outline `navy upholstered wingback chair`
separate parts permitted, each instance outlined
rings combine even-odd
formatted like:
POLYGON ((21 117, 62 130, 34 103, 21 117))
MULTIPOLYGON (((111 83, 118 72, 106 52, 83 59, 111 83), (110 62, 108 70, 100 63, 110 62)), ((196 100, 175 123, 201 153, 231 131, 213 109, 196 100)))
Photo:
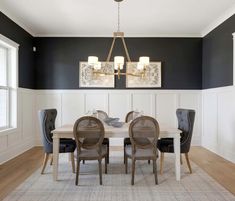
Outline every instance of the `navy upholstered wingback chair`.
MULTIPOLYGON (((44 157, 43 166, 41 172, 42 175, 44 171, 50 154, 52 157, 53 150, 53 140, 51 131, 55 129, 55 122, 57 114, 57 110, 55 109, 44 109, 46 110, 42 110, 38 111, 39 121, 39 123, 41 138, 45 154, 44 157)), ((60 142, 59 153, 71 153, 71 160, 72 164, 73 172, 75 172, 74 155, 74 152, 76 148, 76 142, 72 139, 61 139, 60 142)), ((51 159, 51 165, 52 163, 52 158, 51 159)))
MULTIPOLYGON (((188 154, 190 150, 192 136, 194 124, 195 116, 195 110, 185 109, 177 109, 176 113, 178 121, 178 129, 182 131, 181 136, 181 153, 184 153, 185 155, 186 160, 190 173, 192 173, 192 171, 190 163, 188 156, 188 154)), ((173 139, 171 138, 163 138, 158 141, 158 149, 159 149, 161 153, 160 166, 160 172, 162 175, 162 171, 164 159, 164 153, 173 153, 174 151, 173 139)), ((181 162, 182 164, 182 160, 181 158, 181 162)))

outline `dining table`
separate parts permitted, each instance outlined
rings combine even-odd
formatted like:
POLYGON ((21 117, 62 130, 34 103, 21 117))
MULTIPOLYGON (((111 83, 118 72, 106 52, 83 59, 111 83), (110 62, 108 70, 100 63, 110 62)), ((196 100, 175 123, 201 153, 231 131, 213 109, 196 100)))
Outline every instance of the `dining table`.
MULTIPOLYGON (((52 131, 53 137, 53 180, 56 181, 58 180, 59 154, 59 149, 60 139, 63 138, 70 138, 68 139, 74 138, 73 129, 73 124, 66 124, 68 125, 63 125, 59 127, 58 127, 52 131)), ((163 125, 160 124, 160 129, 159 138, 173 138, 175 161, 175 172, 176 180, 180 182, 180 164, 181 166, 180 159, 180 135, 181 131, 177 128, 172 127, 163 125)), ((121 127, 117 127, 109 126, 106 124, 104 124, 105 134, 105 138, 110 138, 108 139, 117 138, 125 138, 129 137, 129 127, 130 123, 126 123, 121 127)))

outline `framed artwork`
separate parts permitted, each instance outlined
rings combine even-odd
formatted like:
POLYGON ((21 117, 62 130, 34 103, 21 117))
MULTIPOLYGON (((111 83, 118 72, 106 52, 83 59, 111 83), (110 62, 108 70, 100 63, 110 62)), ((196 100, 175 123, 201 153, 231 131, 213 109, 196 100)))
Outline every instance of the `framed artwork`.
MULTIPOLYGON (((84 88, 114 88, 115 86, 115 82, 114 75, 106 75, 104 76, 100 74, 95 74, 93 69, 89 64, 88 66, 88 62, 80 62, 79 65, 79 87, 84 88)), ((106 62, 101 62, 101 68, 99 71, 99 72, 114 73, 114 66, 113 62, 108 62, 106 65, 106 62)))
MULTIPOLYGON (((161 62, 150 62, 150 63, 146 68, 145 76, 144 77, 138 76, 127 75, 126 80, 126 88, 157 88, 161 87, 161 62)), ((140 70, 137 69, 137 62, 127 62, 126 71, 127 73, 138 74, 140 73, 140 70)))

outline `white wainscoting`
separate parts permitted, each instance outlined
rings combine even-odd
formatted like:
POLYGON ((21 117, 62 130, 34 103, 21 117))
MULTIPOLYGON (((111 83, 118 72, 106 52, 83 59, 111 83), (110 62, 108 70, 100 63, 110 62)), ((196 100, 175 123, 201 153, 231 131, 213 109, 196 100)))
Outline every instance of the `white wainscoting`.
POLYGON ((31 148, 35 145, 35 119, 35 91, 33 90, 20 88, 17 90, 18 96, 18 109, 17 128, 12 130, 0 132, 0 164, 4 163, 4 162, 13 158, 31 148))
MULTIPOLYGON (((163 123, 172 126, 177 126, 176 110, 178 107, 196 109, 196 119, 193 136, 192 145, 201 145, 201 90, 35 90, 36 102, 36 111, 47 108, 55 108, 58 110, 58 114, 56 122, 56 127, 65 124, 73 124, 75 120, 82 116, 90 110, 99 109, 106 111, 111 117, 119 117, 123 122, 126 114, 130 111, 136 109, 141 110, 145 113, 144 114, 156 117, 160 124, 163 123)), ((38 126, 38 121, 35 113, 36 121, 35 119, 37 132, 36 139, 36 145, 41 145, 38 126)), ((116 139, 111 141, 111 145, 122 145, 123 141, 122 139, 116 139)))
POLYGON ((203 108, 203 123, 202 146, 216 153, 224 158, 231 161, 235 163, 235 86, 230 86, 228 87, 223 87, 211 89, 203 90, 202 94, 203 108))

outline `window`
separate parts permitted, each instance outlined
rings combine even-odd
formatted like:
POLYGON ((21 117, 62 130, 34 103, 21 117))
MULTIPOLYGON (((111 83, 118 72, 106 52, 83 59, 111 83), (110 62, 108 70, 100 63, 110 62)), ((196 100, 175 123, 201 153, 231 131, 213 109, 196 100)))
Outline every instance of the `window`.
POLYGON ((17 105, 17 69, 18 45, 13 42, 0 34, 0 131, 2 131, 6 129, 15 128, 17 127, 16 121, 17 117, 17 109, 16 111, 17 105))

